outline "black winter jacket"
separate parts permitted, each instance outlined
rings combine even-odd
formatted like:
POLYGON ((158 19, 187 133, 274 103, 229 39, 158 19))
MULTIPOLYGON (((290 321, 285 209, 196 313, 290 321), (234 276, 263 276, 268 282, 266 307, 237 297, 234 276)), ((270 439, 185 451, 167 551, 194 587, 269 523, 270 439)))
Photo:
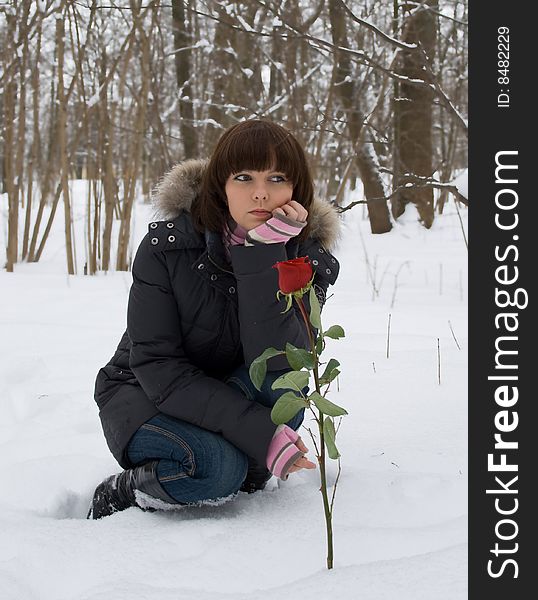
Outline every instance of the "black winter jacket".
MULTIPOLYGON (((208 230, 204 236, 194 229, 188 208, 197 196, 205 161, 187 161, 174 167, 158 185, 154 198, 158 212, 166 220, 150 223, 148 233, 139 246, 133 265, 133 280, 128 303, 127 328, 113 357, 97 374, 95 396, 105 437, 110 450, 122 467, 131 467, 125 450, 131 437, 142 424, 160 412, 218 433, 263 466, 274 428, 269 409, 248 399, 222 381, 240 364, 248 365, 269 346, 284 349, 286 341, 307 349, 308 343, 305 328, 298 311, 294 310, 282 314, 286 301, 276 299, 278 275, 272 264, 307 254, 314 265, 316 292, 323 304, 328 285, 335 282, 340 266, 330 252, 338 237, 338 216, 329 204, 316 200, 309 214, 313 235, 300 245, 295 238, 287 243, 231 247, 232 265, 227 261, 221 236, 208 230)), ((290 368, 284 356, 278 356, 268 361, 268 370, 290 368)))

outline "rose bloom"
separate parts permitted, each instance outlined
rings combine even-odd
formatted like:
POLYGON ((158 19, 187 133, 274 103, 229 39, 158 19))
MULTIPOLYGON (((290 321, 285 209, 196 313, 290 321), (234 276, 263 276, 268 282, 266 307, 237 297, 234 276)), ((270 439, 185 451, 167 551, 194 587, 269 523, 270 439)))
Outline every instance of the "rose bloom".
POLYGON ((275 263, 272 267, 278 270, 279 288, 282 293, 287 294, 299 291, 307 286, 311 279, 313 274, 312 267, 308 256, 275 263))

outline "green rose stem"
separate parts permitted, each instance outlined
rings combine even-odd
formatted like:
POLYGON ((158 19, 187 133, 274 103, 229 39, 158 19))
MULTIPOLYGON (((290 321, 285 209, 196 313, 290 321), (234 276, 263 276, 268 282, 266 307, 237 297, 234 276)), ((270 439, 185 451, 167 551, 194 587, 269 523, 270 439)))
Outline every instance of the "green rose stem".
MULTIPOLYGON (((325 444, 323 426, 323 413, 319 410, 319 414, 316 418, 320 437, 320 445, 318 459, 320 470, 321 485, 320 490, 322 494, 326 525, 327 545, 327 569, 333 569, 333 542, 332 519, 332 501, 330 505, 327 491, 326 474, 325 449, 325 444)), ((307 312, 301 297, 294 296, 297 303, 306 326, 308 336, 311 350, 314 360, 314 367, 313 372, 316 390, 321 395, 318 369, 319 363, 316 346, 307 312)))

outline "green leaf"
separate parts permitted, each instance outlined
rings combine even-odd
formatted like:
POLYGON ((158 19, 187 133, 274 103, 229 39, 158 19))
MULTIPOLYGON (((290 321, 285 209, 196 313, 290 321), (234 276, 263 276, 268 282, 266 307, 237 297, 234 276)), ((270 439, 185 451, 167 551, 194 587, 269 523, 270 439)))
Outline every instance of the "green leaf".
POLYGON ((284 374, 275 380, 271 386, 273 390, 280 389, 289 389, 298 391, 302 391, 302 389, 308 385, 309 377, 309 371, 291 371, 284 374))
POLYGON ((325 343, 322 335, 318 335, 318 338, 316 342, 316 352, 318 356, 322 353, 325 346, 325 343))
POLYGON ((325 369, 320 379, 320 384, 326 384, 332 381, 340 372, 337 368, 341 364, 335 359, 331 358, 327 364, 325 369))
POLYGON ((291 368, 299 372, 302 368, 313 369, 314 365, 314 360, 311 353, 304 349, 296 348, 292 344, 288 343, 286 345, 286 356, 291 368))
POLYGON ((323 423, 324 441, 327 448, 329 457, 332 459, 336 459, 340 457, 340 454, 336 446, 335 441, 335 434, 336 436, 334 425, 331 417, 326 417, 323 423))
POLYGON ((348 414, 345 409, 333 403, 321 395, 317 392, 313 392, 309 397, 309 398, 316 406, 321 412, 332 417, 342 416, 348 414))
POLYGON ((276 294, 276 297, 279 302, 280 300, 280 296, 284 297, 286 300, 286 308, 279 314, 283 314, 289 311, 292 305, 293 299, 293 295, 291 294, 285 294, 279 290, 278 290, 276 294))
POLYGON ((334 339, 339 339, 345 337, 345 333, 343 329, 340 325, 332 325, 328 330, 323 333, 324 336, 327 337, 334 339))
POLYGON ((297 396, 293 392, 288 391, 279 398, 273 407, 271 413, 271 418, 274 423, 278 425, 286 423, 296 415, 302 408, 306 408, 307 404, 305 400, 297 396))
POLYGON ((319 302, 315 293, 313 285, 309 290, 310 313, 310 321, 312 325, 316 328, 321 331, 321 312, 319 302))
POLYGON ((253 361, 249 368, 249 373, 251 380, 256 388, 256 389, 260 390, 266 375, 267 369, 266 361, 271 358, 277 355, 284 354, 284 352, 271 347, 267 349, 253 361))

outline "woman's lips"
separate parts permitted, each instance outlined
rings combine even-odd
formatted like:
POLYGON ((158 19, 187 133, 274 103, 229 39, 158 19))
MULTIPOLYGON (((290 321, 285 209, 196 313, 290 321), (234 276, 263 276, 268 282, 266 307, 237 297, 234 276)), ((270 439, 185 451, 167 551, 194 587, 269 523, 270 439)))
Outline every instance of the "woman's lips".
POLYGON ((258 217, 264 217, 271 216, 272 213, 268 211, 262 210, 253 210, 255 211, 250 211, 250 213, 248 213, 258 217))

